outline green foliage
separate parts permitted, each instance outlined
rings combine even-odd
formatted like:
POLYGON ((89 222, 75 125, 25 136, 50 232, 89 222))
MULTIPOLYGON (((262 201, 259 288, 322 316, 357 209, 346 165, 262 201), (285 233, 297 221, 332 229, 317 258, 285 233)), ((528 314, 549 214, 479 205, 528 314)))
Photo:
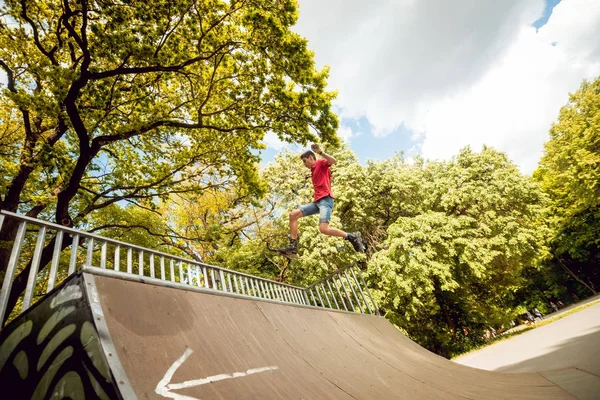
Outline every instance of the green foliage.
POLYGON ((544 252, 539 219, 542 209, 542 194, 537 186, 520 173, 504 154, 485 147, 481 153, 475 153, 467 148, 451 161, 426 163, 422 168, 425 211, 415 216, 400 217, 389 227, 384 249, 374 255, 369 265, 369 281, 373 286, 382 308, 389 319, 406 330, 415 340, 440 354, 450 356, 482 341, 483 330, 511 321, 516 311, 511 309, 511 300, 522 282, 520 275, 523 267, 530 265, 544 252))
POLYGON ((307 41, 289 29, 297 20, 296 1, 161 1, 120 3, 83 1, 5 1, 1 7, 4 17, 0 25, 0 67, 8 81, 0 96, 0 147, 3 157, 0 205, 5 209, 39 215, 43 210, 61 223, 82 223, 89 214, 122 200, 136 203, 154 199, 166 200, 171 193, 199 192, 216 185, 249 198, 264 192, 256 170, 257 150, 264 147, 261 141, 267 131, 277 134, 282 140, 304 143, 317 138, 336 145, 337 118, 330 108, 334 93, 325 91, 328 70, 317 71, 307 41))
POLYGON ((597 266, 600 261, 600 121, 600 77, 593 82, 584 81, 578 91, 570 95, 569 103, 562 108, 558 120, 550 129, 550 140, 546 143, 544 154, 534 175, 548 195, 550 200, 547 212, 547 219, 551 232, 549 241, 552 252, 552 262, 563 268, 565 273, 578 281, 592 293, 600 286, 600 275, 597 270, 597 266))
POLYGON ((344 226, 350 226, 352 230, 361 230, 368 245, 370 254, 381 249, 381 245, 387 234, 387 228, 400 217, 414 216, 421 212, 424 200, 422 182, 423 174, 418 162, 414 165, 407 164, 402 155, 398 154, 390 159, 380 162, 369 161, 365 167, 360 166, 355 160, 348 168, 341 169, 336 175, 337 211, 344 222, 344 226))

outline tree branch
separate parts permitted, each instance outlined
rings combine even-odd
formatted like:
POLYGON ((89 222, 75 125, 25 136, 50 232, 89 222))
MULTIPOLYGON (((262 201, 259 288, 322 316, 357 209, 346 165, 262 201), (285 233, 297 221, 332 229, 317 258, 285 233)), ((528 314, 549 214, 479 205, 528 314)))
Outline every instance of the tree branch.
POLYGON ((144 67, 128 67, 130 68, 123 67, 112 70, 100 72, 93 72, 88 75, 91 80, 98 80, 110 77, 121 75, 139 74, 155 72, 177 72, 188 66, 198 62, 208 60, 221 52, 226 47, 230 45, 236 45, 227 52, 229 52, 235 49, 237 45, 242 43, 231 41, 227 41, 220 46, 207 56, 200 56, 189 59, 180 64, 171 66, 165 66, 159 65, 144 67))
POLYGON ((157 58, 162 48, 167 41, 170 36, 174 32, 184 19, 185 15, 190 11, 193 6, 192 2, 180 17, 176 24, 174 25, 172 29, 169 29, 171 21, 169 17, 169 22, 168 22, 160 42, 156 49, 154 54, 154 58, 157 58))
POLYGON ((17 93, 17 91, 15 85, 14 73, 9 67, 3 60, 0 60, 0 65, 5 71, 7 75, 7 87, 11 92, 16 93, 17 93))
POLYGON ((230 128, 224 128, 213 125, 207 125, 200 123, 188 123, 171 120, 161 120, 135 130, 128 131, 117 135, 101 135, 92 140, 92 148, 98 148, 105 144, 128 139, 142 134, 154 129, 161 127, 170 127, 186 129, 209 129, 225 133, 228 133, 236 131, 245 131, 257 129, 265 129, 270 127, 267 125, 258 125, 253 127, 243 126, 238 126, 230 128))
POLYGON ((21 17, 26 21, 27 21, 31 28, 32 29, 34 41, 37 48, 51 61, 53 65, 58 66, 59 64, 55 58, 53 53, 57 50, 53 48, 50 52, 45 49, 41 43, 39 38, 39 34, 37 26, 31 18, 27 14, 27 0, 21 0, 21 17))

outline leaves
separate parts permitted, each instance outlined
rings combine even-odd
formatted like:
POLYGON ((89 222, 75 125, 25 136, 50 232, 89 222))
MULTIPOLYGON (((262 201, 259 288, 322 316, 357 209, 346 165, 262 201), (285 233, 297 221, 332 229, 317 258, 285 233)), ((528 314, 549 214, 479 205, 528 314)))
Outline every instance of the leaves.
POLYGON ((568 254, 572 259, 582 260, 598 256, 600 214, 600 77, 593 82, 584 81, 578 91, 570 96, 569 103, 562 108, 557 122, 550 129, 550 140, 546 143, 544 154, 534 175, 550 198, 548 214, 549 224, 554 230, 553 246, 559 254, 568 254))
POLYGON ((538 187, 518 171, 505 155, 485 146, 481 153, 475 153, 466 147, 451 162, 437 162, 423 163, 419 174, 424 188, 421 193, 424 210, 410 216, 401 216, 389 226, 382 250, 375 254, 369 264, 368 275, 387 317, 405 329, 415 340, 440 354, 448 356, 464 350, 482 340, 482 332, 489 327, 509 322, 515 311, 511 311, 511 302, 514 292, 522 283, 521 270, 532 263, 543 254, 542 237, 539 228, 543 197, 538 187))
POLYGON ((99 1, 69 2, 4 2, 3 11, 7 16, 2 24, 1 67, 10 78, 2 94, 8 118, 1 118, 2 131, 18 132, 21 149, 10 153, 12 166, 2 193, 2 208, 25 211, 32 199, 50 209, 56 207, 56 218, 60 223, 68 216, 76 221, 97 210, 119 201, 164 198, 170 193, 200 192, 206 187, 197 183, 207 176, 229 182, 240 194, 252 196, 263 191, 255 166, 258 161, 256 150, 263 148, 262 139, 267 131, 275 133, 283 140, 304 143, 319 136, 322 140, 336 144, 337 118, 330 108, 334 94, 325 91, 328 70, 317 71, 306 41, 288 28, 297 20, 296 3, 265 0, 231 2, 209 1, 110 3, 99 1), (55 194, 56 198, 30 198, 38 182, 32 177, 43 168, 52 179, 45 180, 42 191, 55 194))

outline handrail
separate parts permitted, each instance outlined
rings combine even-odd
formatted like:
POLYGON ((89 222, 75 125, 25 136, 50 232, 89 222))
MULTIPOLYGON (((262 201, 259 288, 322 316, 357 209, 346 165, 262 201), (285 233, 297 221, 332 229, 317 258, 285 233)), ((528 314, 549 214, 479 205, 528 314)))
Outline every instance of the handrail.
POLYGON ((333 277, 340 274, 340 273, 353 266, 357 264, 355 263, 346 266, 338 269, 312 284, 306 287, 306 289, 310 289, 320 284, 325 282, 332 277, 333 277))
POLYGON ((186 288, 193 287, 225 293, 229 295, 262 299, 279 302, 345 311, 378 314, 378 309, 358 268, 356 275, 353 268, 356 264, 340 268, 305 288, 271 280, 128 243, 11 212, 0 210, 0 230, 7 220, 14 220, 16 233, 12 239, 12 246, 0 294, 0 330, 6 313, 16 271, 28 264, 30 269, 22 301, 21 313, 28 309, 35 301, 36 296, 43 295, 37 284, 40 278, 48 279, 45 285, 46 294, 54 288, 58 275, 69 276, 82 266, 106 271, 113 269, 120 274, 150 278, 154 281, 162 281, 171 285, 182 285, 186 288), (20 255, 23 248, 30 249, 33 254, 24 261, 20 255), (68 265, 61 265, 61 254, 66 260, 69 247, 68 265), (70 235, 71 243, 63 242, 65 235, 70 235), (37 226, 38 230, 27 229, 31 225, 37 226), (42 270, 50 265, 49 272, 42 270), (53 240, 55 246, 49 248, 53 240), (109 261, 109 255, 115 258, 109 261))
MULTIPOLYGON (((108 238, 95 234, 67 227, 53 223, 3 210, 0 210, 0 214, 8 216, 16 219, 28 221, 33 223, 36 225, 50 227, 67 232, 113 244, 123 246, 148 253, 165 257, 175 260, 200 266, 204 266, 219 270, 230 272, 243 276, 264 281, 273 282, 285 286, 297 289, 304 290, 304 288, 255 276, 238 271, 230 270, 226 268, 182 257, 143 247, 133 244, 116 240, 117 239, 108 238)), ((0 229, 2 225, 0 222, 0 229)))

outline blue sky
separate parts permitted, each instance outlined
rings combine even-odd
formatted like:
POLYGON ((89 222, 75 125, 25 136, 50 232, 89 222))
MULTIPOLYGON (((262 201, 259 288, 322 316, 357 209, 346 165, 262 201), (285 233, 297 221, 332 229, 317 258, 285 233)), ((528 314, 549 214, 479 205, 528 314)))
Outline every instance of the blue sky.
MULTIPOLYGON (((331 66, 329 88, 339 92, 333 106, 341 120, 339 134, 348 138, 350 146, 363 164, 369 159, 383 160, 402 150, 409 157, 418 154, 430 159, 449 159, 467 144, 478 151, 484 143, 505 152, 526 173, 531 173, 537 165, 551 125, 568 99, 568 93, 577 90, 583 78, 592 79, 600 73, 600 0, 506 0, 435 2, 430 1, 380 0, 375 5, 359 0, 300 0, 300 17, 295 30, 308 39, 318 67, 331 66)), ((271 138, 265 142, 270 146, 262 155, 263 165, 271 161, 282 145, 271 138)), ((303 148, 296 144, 286 146, 299 153, 303 148)))
MULTIPOLYGON (((372 132, 373 128, 370 124, 367 118, 363 117, 359 119, 341 119, 342 126, 349 127, 357 134, 351 138, 350 147, 363 165, 368 160, 377 160, 381 161, 390 158, 402 150, 407 157, 413 156, 420 153, 419 149, 413 148, 420 145, 420 141, 411 139, 411 135, 410 131, 403 127, 393 130, 390 134, 383 137, 375 137, 372 132)), ((271 146, 261 153, 262 165, 265 165, 272 161, 279 150, 271 146)), ((291 144, 284 146, 292 151, 300 153, 308 149, 298 144, 291 144)))
POLYGON ((532 25, 536 28, 538 29, 545 25, 548 21, 550 17, 555 6, 559 4, 561 0, 545 0, 545 6, 543 14, 538 20, 534 21, 532 25))

